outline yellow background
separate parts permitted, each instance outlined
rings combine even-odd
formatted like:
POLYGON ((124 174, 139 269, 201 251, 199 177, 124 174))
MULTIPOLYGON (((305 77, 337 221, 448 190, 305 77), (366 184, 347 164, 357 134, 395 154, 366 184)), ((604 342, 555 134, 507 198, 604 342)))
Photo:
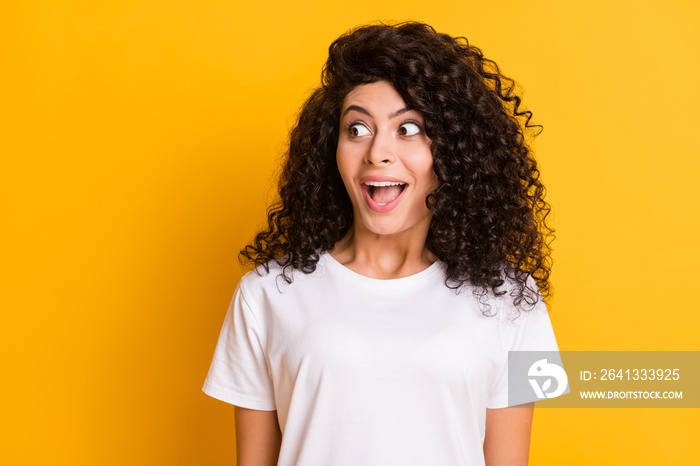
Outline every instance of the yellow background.
MULTIPOLYGON (((443 32, 466 36, 523 86, 526 105, 545 128, 535 145, 554 210, 553 224, 557 231, 552 318, 562 350, 698 350, 698 177, 700 173, 700 10, 694 0, 417 2, 413 1, 288 2, 140 0, 24 1, 0 2, 0 188, 2 215, 0 360, 1 366, 0 463, 11 465, 48 464, 233 464, 235 451, 232 408, 200 392, 226 309, 242 271, 235 257, 263 219, 273 174, 295 112, 317 80, 329 43, 347 29, 374 20, 421 19, 443 32)), ((632 465, 691 464, 700 457, 698 409, 543 409, 536 411, 531 458, 534 465, 589 464, 632 465)))

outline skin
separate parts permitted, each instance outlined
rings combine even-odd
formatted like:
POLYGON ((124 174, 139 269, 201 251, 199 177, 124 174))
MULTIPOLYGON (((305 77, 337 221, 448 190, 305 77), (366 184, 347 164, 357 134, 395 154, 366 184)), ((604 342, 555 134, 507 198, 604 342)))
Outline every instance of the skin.
POLYGON ((496 409, 487 409, 486 415, 484 449, 485 465, 490 466, 524 466, 528 464, 531 429, 534 407, 533 402, 522 405, 508 408, 496 409))
POLYGON ((353 271, 372 278, 389 279, 412 275, 430 266, 437 258, 424 247, 432 216, 425 203, 426 196, 437 187, 438 181, 433 169, 431 141, 424 133, 424 119, 418 111, 408 109, 403 99, 390 83, 382 81, 357 87, 347 95, 341 113, 341 125, 336 157, 338 168, 353 205, 354 224, 345 238, 338 243, 330 253, 338 261, 353 271), (398 205, 390 212, 381 213, 372 210, 366 201, 361 179, 367 176, 387 176, 406 182, 407 186, 398 205))
MULTIPOLYGON (((347 236, 337 243, 330 253, 337 261, 359 274, 378 279, 392 279, 408 276, 424 270, 438 259, 425 247, 432 215, 425 204, 426 196, 437 187, 438 181, 434 172, 430 140, 424 132, 424 120, 421 114, 408 108, 400 95, 390 83, 382 81, 356 87, 346 96, 341 113, 341 125, 336 157, 338 168, 353 206, 354 223, 347 236), (368 176, 386 176, 403 181, 407 185, 397 206, 389 212, 376 212, 366 199, 361 180, 368 176)), ((510 466, 527 465, 533 410, 533 404, 510 408, 487 410, 484 449, 485 461, 488 466, 510 466)), ((261 466, 276 465, 282 437, 275 411, 258 411, 236 407, 237 457, 239 466, 261 466)))
POLYGON ((281 444, 282 436, 277 417, 277 411, 262 411, 243 408, 236 406, 235 411, 236 439, 236 457, 238 466, 276 466, 281 444))

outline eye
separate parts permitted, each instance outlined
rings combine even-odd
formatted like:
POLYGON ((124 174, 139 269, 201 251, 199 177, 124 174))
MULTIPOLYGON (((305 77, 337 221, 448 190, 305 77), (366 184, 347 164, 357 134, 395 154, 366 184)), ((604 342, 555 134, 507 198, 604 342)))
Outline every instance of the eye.
POLYGON ((360 137, 365 136, 370 134, 368 128, 363 125, 359 123, 356 123, 349 126, 349 133, 351 137, 360 137))
POLYGON ((412 136, 417 134, 421 132, 421 128, 418 124, 411 122, 407 122, 402 124, 399 128, 399 134, 403 136, 412 136))

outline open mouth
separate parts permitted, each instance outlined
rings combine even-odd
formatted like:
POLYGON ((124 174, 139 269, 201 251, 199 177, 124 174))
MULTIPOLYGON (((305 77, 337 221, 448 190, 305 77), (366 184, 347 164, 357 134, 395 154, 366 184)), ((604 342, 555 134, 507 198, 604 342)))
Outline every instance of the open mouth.
POLYGON ((407 183, 396 181, 365 181, 363 184, 370 202, 370 205, 375 204, 373 205, 380 209, 389 206, 402 195, 407 186, 407 183))
POLYGON ((364 183, 368 186, 368 193, 371 199, 381 206, 385 205, 394 200, 402 193, 406 186, 406 183, 383 181, 368 181, 364 183))

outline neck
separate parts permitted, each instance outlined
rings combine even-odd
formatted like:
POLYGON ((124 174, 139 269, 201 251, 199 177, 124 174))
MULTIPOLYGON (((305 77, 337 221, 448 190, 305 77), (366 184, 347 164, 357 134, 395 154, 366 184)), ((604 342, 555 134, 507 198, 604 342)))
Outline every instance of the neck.
POLYGON ((438 259, 426 248, 427 229, 419 235, 414 231, 407 231, 389 235, 380 235, 363 228, 356 223, 342 240, 337 243, 330 253, 336 260, 348 268, 358 273, 372 278, 385 279, 399 278, 415 274, 427 268, 438 259))

